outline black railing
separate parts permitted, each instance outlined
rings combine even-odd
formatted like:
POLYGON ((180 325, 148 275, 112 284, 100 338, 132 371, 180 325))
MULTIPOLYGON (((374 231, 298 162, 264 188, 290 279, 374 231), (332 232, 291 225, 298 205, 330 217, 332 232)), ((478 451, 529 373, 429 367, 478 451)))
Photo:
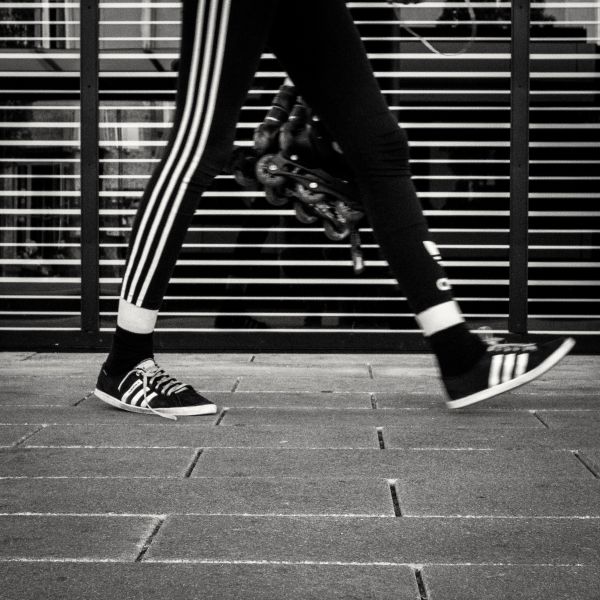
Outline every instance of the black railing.
MULTIPOLYGON (((551 77, 556 77, 558 89, 571 77, 559 59, 539 69, 540 59, 532 66, 532 28, 539 28, 535 35, 547 41, 553 36, 584 41, 574 53, 574 60, 590 52, 591 44, 586 45, 581 28, 546 28, 539 3, 530 11, 530 0, 514 0, 510 7, 510 45, 508 41, 508 18, 506 8, 496 8, 498 21, 490 22, 487 5, 478 6, 483 41, 473 51, 473 74, 481 68, 486 72, 482 79, 468 78, 468 66, 464 71, 467 76, 459 79, 446 78, 430 55, 420 47, 421 55, 415 53, 416 40, 405 35, 412 58, 403 59, 404 45, 396 58, 379 58, 389 50, 379 36, 382 25, 377 17, 358 23, 375 57, 376 72, 384 62, 391 71, 432 71, 431 93, 418 76, 399 83, 384 73, 384 81, 394 103, 405 107, 414 131, 417 179, 421 179, 432 226, 448 249, 451 279, 461 280, 455 289, 465 302, 472 326, 490 325, 517 338, 533 330, 534 335, 547 335, 546 329, 569 329, 571 317, 582 315, 577 325, 585 335, 580 341, 578 350, 597 351, 600 347, 600 328, 594 315, 584 314, 598 295, 600 285, 590 273, 597 250, 598 227, 592 201, 598 195, 591 180, 592 167, 573 166, 580 181, 586 181, 590 204, 584 204, 584 192, 572 212, 567 198, 557 211, 561 197, 577 197, 566 187, 570 178, 562 172, 556 191, 552 186, 552 170, 564 139, 564 148, 573 146, 572 138, 546 133, 574 121, 576 160, 589 148, 590 164, 600 164, 600 156, 589 140, 597 140, 595 116, 577 130, 576 109, 593 98, 597 88, 595 74, 580 87, 585 99, 568 102, 570 90, 564 90, 569 112, 568 118, 544 117, 552 107, 552 96, 551 77), (472 152, 454 141, 464 139, 444 127, 430 136, 417 113, 422 101, 442 105, 436 120, 459 120, 467 125, 465 139, 480 140, 481 152, 472 152), (464 97, 444 103, 444 89, 456 95, 461 88, 472 87, 480 101, 464 97), (567 256, 577 255, 579 272, 587 274, 571 287, 567 256), (577 308, 564 310, 563 326, 547 327, 557 310, 545 308, 562 304, 577 308), (473 178, 469 185, 435 183, 440 173, 464 179, 473 178), (439 190, 451 189, 449 204, 440 206, 429 200, 439 190), (493 166, 480 169, 462 166, 478 154, 493 166), (431 165, 446 155, 453 164, 444 172, 431 165), (490 126, 477 130, 468 120, 481 121, 489 114, 490 126), (484 117, 463 117, 470 102, 484 117), (548 78, 531 79, 534 71, 547 70, 548 78), (435 140, 440 140, 448 151, 435 153, 435 140), (510 50, 510 83, 507 87, 506 58, 510 50), (532 328, 532 305, 538 321, 532 328), (562 230, 556 221, 568 217, 562 230), (491 186, 478 183, 485 179, 494 180, 491 186), (507 125, 510 129, 510 156, 508 147, 507 125), (557 234, 564 235, 565 242, 556 241, 557 234), (571 253, 560 257, 561 248, 571 253), (543 252, 550 248, 548 261, 543 252)), ((344 270, 342 249, 330 245, 323 251, 314 249, 319 233, 306 234, 312 238, 295 255, 293 249, 305 234, 300 228, 285 234, 279 251, 243 250, 263 243, 271 233, 250 233, 256 223, 265 230, 285 231, 286 222, 276 223, 277 211, 266 211, 264 218, 251 209, 239 219, 250 219, 248 231, 226 212, 228 203, 239 208, 241 196, 232 191, 231 183, 222 181, 199 215, 203 224, 192 237, 185 257, 190 264, 203 262, 197 247, 214 245, 215 238, 226 246, 236 245, 235 251, 213 250, 203 280, 182 263, 178 282, 166 304, 171 315, 195 314, 196 324, 191 333, 170 315, 158 335, 158 345, 164 349, 235 350, 422 350, 426 348, 399 294, 390 291, 389 275, 378 259, 371 234, 366 231, 367 258, 371 265, 367 281, 348 282, 353 276, 344 270), (338 326, 312 325, 322 312, 338 316, 338 326), (278 286, 272 264, 292 257, 291 263, 303 264, 281 267, 279 278, 290 281, 278 286), (279 331, 280 314, 295 314, 279 331), (218 204, 215 195, 224 193, 235 199, 218 204), (208 328, 204 323, 199 309, 211 315, 208 328), (261 328, 260 312, 268 312, 267 325, 261 328), (299 295, 306 292, 314 302, 308 306, 299 295), (222 239, 208 230, 226 229, 222 239), (251 317, 252 325, 243 324, 246 311, 251 317), (332 273, 327 289, 319 285, 332 273), (231 263, 230 270, 221 271, 220 264, 231 263), (313 278, 307 286, 301 282, 313 278)), ((63 69, 61 59, 42 58, 47 64, 44 98, 80 100, 80 289, 66 292, 81 300, 78 328, 70 320, 69 327, 22 327, 25 311, 18 306, 19 298, 31 298, 27 291, 16 292, 14 301, 2 299, 16 316, 14 331, 0 327, 1 348, 106 348, 113 325, 118 275, 123 253, 122 247, 107 255, 106 230, 114 223, 106 218, 106 195, 130 197, 140 188, 130 185, 125 194, 117 178, 111 187, 99 185, 110 160, 99 161, 99 149, 102 143, 100 111, 109 103, 118 104, 123 100, 173 99, 173 78, 138 72, 131 80, 124 77, 124 72, 101 73, 100 60, 100 0, 80 1, 80 79, 75 71, 61 74, 62 89, 52 89, 52 72, 63 69), (153 89, 154 96, 146 94, 145 89, 153 89)), ((275 75, 262 75, 244 121, 254 121, 265 112, 260 106, 269 100, 278 69, 269 57, 264 62, 275 75)), ((458 30, 441 15, 439 27, 424 19, 426 35, 441 36, 441 47, 463 48, 462 42, 453 40, 468 37, 467 29, 458 30)), ((8 89, 15 88, 14 98, 27 102, 36 97, 36 81, 23 78, 10 71, 3 74, 8 89)), ((168 70, 170 61, 152 58, 154 67, 168 70)), ((118 204, 122 215, 130 214, 135 205, 118 204)), ((242 142, 249 139, 247 124, 239 130, 242 142)), ((596 62, 581 63, 596 68, 596 62)), ((551 50, 559 57, 558 46, 551 50)), ((450 61, 455 69, 459 63, 450 61)))
POLYGON ((509 307, 508 330, 517 334, 527 334, 528 298, 528 248, 529 174, 529 81, 530 63, 529 59, 530 11, 529 0, 513 0, 511 11, 511 83, 510 188, 509 285, 509 307))
POLYGON ((80 136, 81 143, 80 166, 81 194, 81 329, 84 334, 98 335, 100 326, 99 309, 100 286, 99 281, 100 242, 99 233, 99 194, 100 190, 99 145, 99 25, 100 13, 98 0, 82 0, 80 4, 81 23, 80 32, 81 80, 80 89, 80 136))

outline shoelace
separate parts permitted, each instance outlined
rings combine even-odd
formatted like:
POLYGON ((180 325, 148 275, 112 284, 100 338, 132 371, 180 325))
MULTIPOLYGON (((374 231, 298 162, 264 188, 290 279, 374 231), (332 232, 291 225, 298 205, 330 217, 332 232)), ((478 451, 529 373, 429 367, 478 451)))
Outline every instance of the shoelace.
POLYGON ((164 413, 150 406, 147 394, 148 390, 160 393, 166 396, 170 396, 189 387, 189 385, 181 382, 167 373, 155 364, 154 368, 143 368, 137 367, 128 373, 126 377, 130 374, 133 373, 142 377, 144 395, 141 406, 149 410, 158 416, 173 420, 177 420, 177 416, 164 413))

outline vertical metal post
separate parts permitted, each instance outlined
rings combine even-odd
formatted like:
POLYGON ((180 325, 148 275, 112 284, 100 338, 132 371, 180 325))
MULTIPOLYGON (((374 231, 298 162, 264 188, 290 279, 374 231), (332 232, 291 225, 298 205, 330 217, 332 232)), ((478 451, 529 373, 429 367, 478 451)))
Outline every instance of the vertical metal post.
POLYGON ((511 118, 510 141, 510 182, 509 287, 509 307, 508 330, 521 335, 527 332, 528 278, 528 221, 529 199, 529 108, 530 86, 530 0, 513 0, 511 10, 511 118))
POLYGON ((96 334, 99 330, 99 149, 99 120, 98 116, 99 100, 99 0, 80 0, 80 133, 81 237, 81 327, 83 332, 96 334))

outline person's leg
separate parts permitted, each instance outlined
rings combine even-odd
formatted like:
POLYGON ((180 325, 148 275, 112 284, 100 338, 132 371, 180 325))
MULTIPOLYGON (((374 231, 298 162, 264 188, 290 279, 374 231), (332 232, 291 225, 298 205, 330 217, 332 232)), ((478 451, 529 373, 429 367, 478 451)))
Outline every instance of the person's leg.
POLYGON ((329 129, 354 171, 368 217, 383 253, 406 295, 421 328, 430 341, 444 374, 456 374, 468 369, 481 357, 485 349, 479 338, 467 330, 459 308, 453 298, 449 282, 439 262, 441 258, 430 235, 410 174, 408 142, 405 134, 390 111, 376 81, 364 47, 343 0, 288 0, 280 5, 270 40, 271 46, 287 70, 299 91, 329 129))
POLYGON ((390 112, 381 93, 359 35, 343 0, 287 0, 280 5, 270 42, 300 92, 326 125, 344 153, 355 175, 368 217, 380 246, 438 360, 446 389, 451 399, 446 402, 450 408, 459 408, 512 389, 541 375, 567 354, 574 344, 572 339, 558 339, 543 345, 503 345, 488 348, 466 326, 459 308, 452 295, 449 282, 439 262, 441 258, 430 235, 410 175, 408 144, 406 135, 390 112))
POLYGON ((143 196, 133 227, 122 286, 116 330, 111 351, 99 375, 94 395, 108 404, 132 412, 151 413, 170 418, 190 415, 215 414, 216 406, 189 386, 168 375, 154 362, 152 336, 158 312, 185 236, 200 197, 227 163, 232 149, 239 113, 264 49, 277 0, 184 0, 183 33, 175 121, 167 148, 143 196))
POLYGON ((154 172, 142 198, 133 226, 121 291, 116 331, 111 352, 106 364, 108 372, 125 372, 142 359, 152 357, 152 334, 163 297, 199 198, 226 163, 231 153, 239 113, 267 40, 276 0, 186 0, 183 4, 182 37, 175 119, 168 144, 160 164, 154 172))

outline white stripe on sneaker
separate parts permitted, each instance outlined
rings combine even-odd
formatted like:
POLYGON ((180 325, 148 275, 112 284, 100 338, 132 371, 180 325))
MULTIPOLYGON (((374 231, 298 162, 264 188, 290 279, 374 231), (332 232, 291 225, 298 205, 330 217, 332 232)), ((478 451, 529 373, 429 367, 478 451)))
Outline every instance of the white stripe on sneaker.
POLYGON ((503 355, 497 354, 492 357, 492 360, 488 380, 488 387, 492 387, 497 385, 500 381, 500 377, 501 369, 503 361, 503 355))
POLYGON ((136 380, 130 387, 128 390, 123 393, 121 400, 125 403, 129 403, 130 398, 134 393, 142 384, 141 380, 136 380))
POLYGON ((529 357, 529 353, 520 353, 517 357, 515 372, 515 377, 518 377, 525 373, 528 363, 529 357))
POLYGON ((137 392, 133 397, 131 400, 130 404, 134 406, 138 406, 143 398, 144 396, 144 388, 143 388, 137 392))
POLYGON ((513 378, 513 371, 515 364, 516 360, 516 356, 513 352, 508 354, 504 355, 504 359, 502 371, 502 381, 503 383, 513 378))
POLYGON ((151 392, 151 393, 147 395, 142 404, 143 405, 147 406, 150 402, 153 399, 159 395, 155 392, 151 392))

